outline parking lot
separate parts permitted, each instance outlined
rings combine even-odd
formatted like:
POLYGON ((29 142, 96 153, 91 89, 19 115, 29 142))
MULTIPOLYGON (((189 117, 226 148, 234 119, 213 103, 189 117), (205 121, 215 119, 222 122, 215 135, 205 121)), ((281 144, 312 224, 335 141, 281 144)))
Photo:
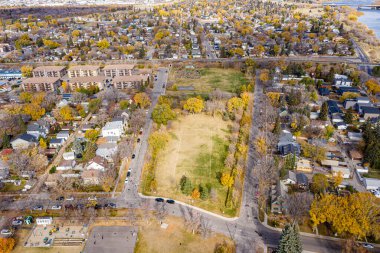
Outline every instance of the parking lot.
POLYGON ((93 229, 87 241, 85 246, 84 253, 102 253, 106 252, 119 253, 133 253, 136 244, 138 228, 137 227, 123 226, 98 226, 93 229))
POLYGON ((57 224, 55 225, 49 225, 45 227, 43 226, 36 226, 32 231, 24 246, 29 247, 47 247, 52 246, 56 244, 60 246, 65 245, 70 246, 68 245, 76 246, 81 243, 86 237, 87 231, 87 227, 81 226, 71 226, 65 225, 57 224))

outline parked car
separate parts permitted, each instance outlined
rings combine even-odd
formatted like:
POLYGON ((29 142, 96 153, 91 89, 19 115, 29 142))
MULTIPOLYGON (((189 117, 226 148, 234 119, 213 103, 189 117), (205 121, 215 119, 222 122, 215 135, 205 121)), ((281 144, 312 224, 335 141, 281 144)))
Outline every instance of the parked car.
POLYGON ((8 229, 2 229, 0 233, 3 235, 12 235, 12 231, 8 229))
POLYGON ((164 202, 164 199, 162 198, 156 198, 155 201, 158 202, 164 202))
POLYGON ((34 211, 39 211, 43 210, 43 206, 41 205, 37 205, 32 208, 34 211))
POLYGON ((63 201, 64 199, 64 197, 62 196, 59 197, 55 200, 59 201, 63 201))
POLYGON ((23 224, 23 221, 21 220, 13 220, 12 222, 12 226, 19 226, 23 224))
POLYGON ((97 199, 97 197, 95 196, 92 196, 88 197, 88 200, 91 201, 96 201, 97 199))
POLYGON ((111 208, 116 208, 116 204, 114 203, 110 203, 107 205, 111 208))
POLYGON ((73 201, 75 199, 73 198, 75 197, 71 196, 67 198, 66 197, 66 201, 73 201))
POLYGON ((129 170, 127 173, 127 177, 130 177, 131 173, 129 170))
POLYGON ((53 205, 51 208, 51 210, 60 210, 62 208, 61 205, 53 205))
POLYGON ((129 180, 127 177, 125 180, 125 184, 126 184, 130 181, 129 180))
POLYGON ((132 154, 132 159, 136 158, 135 157, 135 154, 132 154))
POLYGON ((169 204, 175 204, 175 201, 171 199, 169 199, 165 201, 169 204))
POLYGON ((369 249, 373 249, 375 247, 371 244, 367 243, 363 243, 362 246, 365 248, 369 249))
POLYGON ((138 144, 140 142, 140 138, 138 138, 137 141, 138 144))

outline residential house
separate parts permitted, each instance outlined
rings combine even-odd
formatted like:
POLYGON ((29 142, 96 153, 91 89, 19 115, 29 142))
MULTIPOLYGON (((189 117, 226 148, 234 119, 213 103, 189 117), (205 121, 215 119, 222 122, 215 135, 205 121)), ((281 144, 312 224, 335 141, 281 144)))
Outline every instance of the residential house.
POLYGON ((107 122, 105 126, 102 129, 102 136, 105 137, 117 137, 119 138, 124 133, 126 125, 125 121, 122 119, 118 120, 116 120, 109 122, 107 122))
POLYGON ((361 133, 352 132, 348 132, 347 135, 348 139, 353 142, 359 142, 363 140, 363 134, 361 133))
POLYGON ((365 188, 366 186, 366 190, 375 190, 380 188, 380 179, 370 178, 362 178, 365 180, 363 181, 364 183, 365 188))
POLYGON ((113 143, 105 143, 103 144, 99 144, 97 149, 96 151, 96 155, 101 157, 105 159, 110 162, 114 161, 113 160, 113 156, 116 152, 117 150, 117 144, 113 143))
POLYGON ((37 143, 37 139, 35 136, 25 133, 12 140, 11 143, 13 149, 24 149, 30 147, 28 146, 36 145, 37 143))
POLYGON ((57 167, 56 166, 56 170, 60 170, 58 171, 65 170, 69 170, 73 169, 73 168, 75 165, 75 161, 73 160, 61 160, 61 161, 57 167))
POLYGON ((341 109, 339 107, 336 101, 330 100, 329 100, 325 103, 327 103, 328 109, 329 114, 331 115, 339 113, 342 113, 341 109))
POLYGON ((359 150, 355 149, 350 149, 349 154, 349 155, 352 160, 361 161, 362 161, 363 157, 363 153, 359 150))
POLYGON ((312 169, 311 162, 309 160, 303 159, 299 159, 296 164, 296 170, 301 172, 308 173, 312 173, 313 171, 313 167, 312 169))
POLYGON ((61 130, 63 131, 58 132, 56 138, 59 139, 64 139, 62 140, 67 141, 67 139, 68 139, 70 135, 69 131, 65 130, 61 130))
POLYGON ((271 190, 271 212, 276 214, 280 214, 284 212, 286 208, 285 205, 285 201, 287 188, 286 187, 283 183, 279 182, 275 185, 272 185, 271 190))
POLYGON ((149 75, 134 75, 130 76, 117 76, 113 78, 111 83, 113 87, 120 90, 132 88, 137 88, 137 87, 145 85, 149 83, 149 79, 150 79, 149 75))
POLYGON ((308 188, 309 184, 307 176, 303 173, 297 173, 296 176, 296 183, 299 188, 306 190, 308 188))
POLYGON ((49 148, 53 148, 57 149, 61 147, 63 145, 64 141, 63 139, 53 138, 52 138, 49 143, 49 148))
POLYGON ((64 154, 63 152, 63 156, 62 154, 64 160, 66 160, 70 161, 75 160, 75 153, 73 152, 65 152, 64 154))
POLYGON ((300 155, 300 146, 295 140, 295 139, 291 133, 287 131, 283 131, 279 139, 277 146, 279 153, 283 156, 285 156, 289 154, 294 154, 298 156, 300 155))
POLYGON ((380 117, 380 109, 375 107, 366 106, 362 106, 364 107, 361 107, 361 115, 365 120, 369 119, 376 118, 380 117))
POLYGON ((33 92, 38 92, 43 91, 47 92, 52 91, 56 91, 61 84, 61 80, 57 77, 31 77, 33 78, 28 78, 22 81, 22 87, 24 91, 33 92))
POLYGON ((351 177, 351 173, 349 168, 345 167, 337 166, 332 166, 331 168, 331 172, 333 176, 338 176, 336 175, 341 174, 341 176, 345 179, 347 179, 351 177))
POLYGON ((108 165, 107 161, 103 158, 99 156, 95 156, 94 158, 90 160, 86 168, 88 170, 96 170, 105 171, 107 169, 108 165))
POLYGON ((296 174, 295 172, 289 170, 287 174, 283 180, 280 181, 286 185, 291 185, 296 184, 297 181, 296 174))
POLYGON ((61 78, 65 76, 67 72, 66 69, 66 67, 62 66, 42 66, 35 68, 32 73, 33 73, 33 77, 52 77, 61 78))
POLYGON ((355 87, 341 87, 339 88, 338 88, 336 92, 337 92, 338 95, 342 96, 345 92, 360 93, 360 92, 359 88, 355 87))
POLYGON ((30 123, 27 127, 27 129, 26 133, 32 135, 37 139, 41 136, 42 137, 46 138, 46 137, 49 132, 49 123, 46 122, 42 120, 39 121, 30 123))
POLYGON ((105 84, 105 80, 106 80, 104 76, 100 76, 96 75, 98 76, 83 76, 73 77, 67 80, 68 83, 71 90, 73 90, 73 91, 79 88, 83 88, 87 89, 93 86, 97 86, 100 90, 104 89, 105 84))
POLYGON ((352 85, 352 81, 347 77, 349 76, 336 74, 334 76, 334 82, 333 80, 334 86, 338 87, 336 88, 342 87, 351 87, 352 85))
POLYGON ((330 94, 330 90, 326 88, 319 88, 318 91, 319 95, 324 96, 329 96, 330 94))

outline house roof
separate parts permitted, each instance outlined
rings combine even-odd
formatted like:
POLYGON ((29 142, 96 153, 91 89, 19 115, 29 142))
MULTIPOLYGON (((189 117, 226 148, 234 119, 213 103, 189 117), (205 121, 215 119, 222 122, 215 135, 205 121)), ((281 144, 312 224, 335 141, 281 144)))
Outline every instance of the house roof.
POLYGON ((134 69, 135 65, 136 64, 117 64, 113 65, 107 65, 102 69, 104 70, 123 69, 134 69))
POLYGON ((90 166, 93 162, 94 163, 98 164, 104 167, 105 168, 106 168, 108 163, 107 162, 105 159, 99 156, 95 156, 94 158, 90 160, 89 164, 90 166))
POLYGON ((36 138, 32 135, 25 133, 21 135, 16 138, 15 140, 20 139, 28 142, 32 142, 36 143, 37 142, 36 138))
POLYGON ((71 83, 79 83, 96 82, 104 82, 106 78, 105 76, 83 76, 79 77, 74 77, 69 79, 68 82, 71 83))
POLYGON ((60 71, 66 68, 65 66, 39 66, 41 67, 37 67, 32 71, 60 71))
POLYGON ((379 108, 367 106, 363 106, 362 108, 361 106, 362 113, 365 114, 379 114, 380 116, 380 110, 379 108))
POLYGON ((104 144, 99 144, 98 147, 98 149, 112 149, 117 148, 117 144, 115 143, 102 143, 104 144))
POLYGON ((32 78, 28 78, 24 80, 23 79, 23 84, 32 84, 49 83, 54 83, 60 80, 59 79, 58 77, 30 77, 32 78))
POLYGON ((74 66, 72 66, 68 69, 71 71, 72 70, 76 71, 74 70, 97 70, 101 67, 94 65, 78 65, 74 66))
POLYGON ((117 76, 112 79, 113 84, 114 83, 121 82, 134 82, 143 81, 147 81, 149 77, 148 75, 132 75, 130 76, 117 76))
POLYGON ((50 144, 62 144, 63 140, 61 139, 52 138, 50 141, 50 144))
POLYGON ((296 180, 297 184, 302 184, 307 185, 308 183, 308 179, 306 175, 302 173, 298 173, 297 175, 296 173, 296 180))

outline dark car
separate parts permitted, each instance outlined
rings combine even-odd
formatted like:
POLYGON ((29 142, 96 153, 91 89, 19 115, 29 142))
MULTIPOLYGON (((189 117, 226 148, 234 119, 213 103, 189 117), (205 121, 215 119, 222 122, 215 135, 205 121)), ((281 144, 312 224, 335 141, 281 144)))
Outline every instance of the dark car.
POLYGON ((96 209, 101 209, 102 207, 102 205, 101 204, 97 204, 93 207, 96 209))
POLYGON ((116 204, 114 203, 109 203, 108 207, 109 206, 111 208, 116 208, 116 204))
POLYGON ((37 205, 33 207, 34 212, 35 211, 39 211, 43 210, 43 206, 41 205, 37 205))
POLYGON ((171 199, 169 199, 165 201, 169 204, 175 204, 175 201, 171 199))
POLYGON ((164 199, 162 198, 156 198, 155 201, 158 202, 164 202, 164 199))
POLYGON ((137 141, 138 144, 140 142, 140 138, 138 138, 137 141))
POLYGON ((132 159, 136 158, 135 157, 135 154, 132 154, 132 159))
POLYGON ((64 197, 62 196, 59 197, 55 200, 59 201, 63 201, 64 199, 64 197))
POLYGON ((130 177, 131 173, 131 172, 128 171, 127 173, 127 177, 130 177))
POLYGON ((79 204, 75 207, 78 209, 82 209, 86 206, 83 204, 79 204))

